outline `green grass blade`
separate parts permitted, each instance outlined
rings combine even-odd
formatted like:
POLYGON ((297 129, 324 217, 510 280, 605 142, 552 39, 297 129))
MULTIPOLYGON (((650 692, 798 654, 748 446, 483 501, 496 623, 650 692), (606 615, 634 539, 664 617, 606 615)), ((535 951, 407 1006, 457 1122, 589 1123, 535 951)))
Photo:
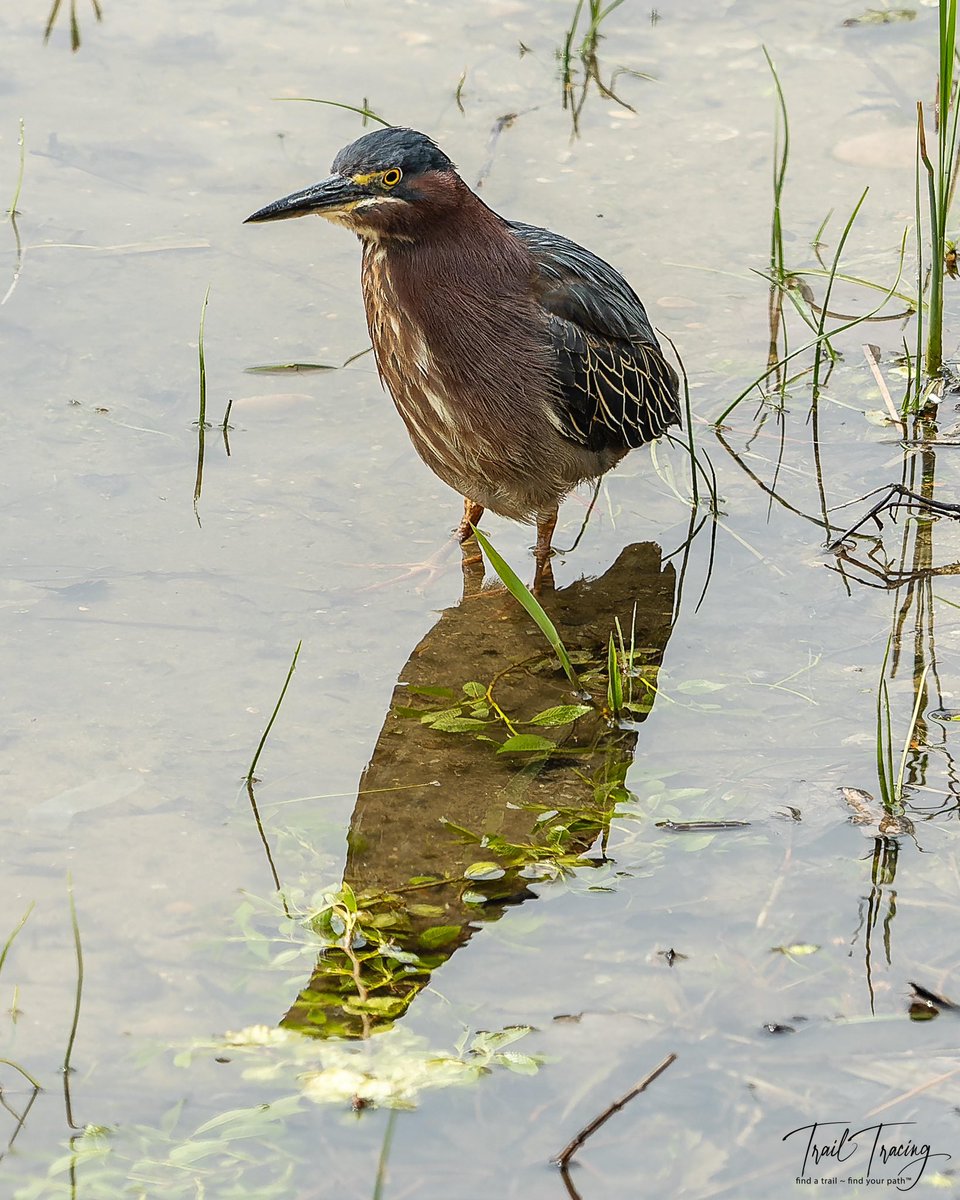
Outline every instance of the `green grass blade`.
POLYGON ((552 648, 572 685, 576 688, 580 688, 579 679, 556 627, 539 602, 482 532, 473 526, 479 544, 508 591, 517 601, 534 621, 552 648))
POLYGON ((825 325, 835 278, 845 243, 870 188, 865 188, 846 223, 836 248, 828 278, 818 323, 812 385, 812 392, 815 397, 819 390, 820 369, 823 345, 826 339, 825 325))
POLYGON ((922 104, 918 103, 918 127, 919 155, 927 176, 927 191, 929 215, 930 258, 929 269, 930 273, 926 362, 926 371, 929 376, 939 373, 942 363, 942 307, 943 285, 943 246, 939 238, 938 190, 935 169, 927 151, 922 104))
POLYGON ((7 939, 0 953, 0 972, 1 974, 6 958, 15 939, 24 926, 35 906, 35 901, 31 901, 20 920, 7 939))
POLYGON ((789 124, 787 108, 783 91, 775 65, 766 47, 762 46, 762 50, 773 79, 777 96, 777 123, 775 132, 773 189, 774 201, 773 217, 771 227, 771 268, 780 283, 784 276, 784 255, 781 204, 785 183, 789 154, 789 124), (783 139, 781 145, 780 136, 781 126, 783 139))
POLYGON ((889 692, 886 681, 886 673, 892 642, 892 634, 888 637, 882 662, 877 694, 877 720, 876 751, 878 780, 883 806, 887 811, 891 811, 894 801, 894 774, 892 756, 892 731, 889 692))
POLYGON ((8 210, 8 216, 13 220, 18 214, 18 205, 21 193, 25 167, 25 127, 24 120, 21 116, 19 120, 19 134, 18 138, 19 158, 18 176, 13 197, 8 210))
POLYGON ((930 668, 928 663, 924 668, 919 681, 914 705, 905 737, 903 749, 901 755, 894 793, 894 797, 896 805, 902 805, 903 784, 908 756, 916 729, 925 692, 926 679, 930 668))
MULTIPOLYGON (((713 424, 715 428, 721 426, 727 417, 752 391, 760 386, 772 373, 797 356, 815 348, 819 342, 827 338, 825 333, 822 338, 818 338, 798 348, 768 368, 739 393, 715 420, 713 424)), ((893 284, 874 308, 863 315, 852 319, 832 329, 829 336, 833 338, 851 328, 870 320, 877 315, 896 292, 902 276, 906 239, 908 232, 906 228, 901 242, 900 259, 897 276, 893 284)))
POLYGON ((280 695, 258 745, 250 765, 246 778, 247 784, 253 781, 258 760, 275 721, 295 670, 302 643, 302 638, 296 649, 282 689, 280 695))
POLYGON ((886 757, 886 747, 884 735, 884 711, 889 721, 889 698, 886 687, 885 680, 881 678, 877 693, 876 754, 877 776, 883 806, 888 812, 892 805, 891 797, 892 779, 888 779, 888 773, 886 757))
POLYGON ((210 286, 208 284, 202 304, 198 338, 199 382, 199 412, 198 423, 201 427, 205 427, 206 391, 205 357, 204 348, 204 335, 205 319, 210 290, 210 286))
POLYGON ((300 96, 298 97, 277 97, 276 100, 314 103, 334 107, 361 115, 365 120, 371 119, 390 129, 392 124, 364 105, 360 107, 331 100, 300 96))
POLYGON ((623 698, 622 679, 617 650, 614 640, 613 634, 611 634, 608 643, 608 658, 607 662, 608 678, 608 708, 613 719, 619 719, 623 709, 623 698))
POLYGON ((385 1129, 379 1157, 373 1195, 373 1200, 383 1200, 387 1175, 387 1169, 398 1111, 396 1108, 390 1110, 385 1129))
POLYGON ((84 965, 79 925, 74 898, 72 877, 68 874, 67 884, 69 905, 77 965, 74 1011, 63 1063, 64 1091, 67 1109, 67 1120, 72 1128, 77 1128, 73 1121, 71 1106, 69 1083, 69 1076, 71 1072, 71 1060, 79 1022, 84 980, 84 965))

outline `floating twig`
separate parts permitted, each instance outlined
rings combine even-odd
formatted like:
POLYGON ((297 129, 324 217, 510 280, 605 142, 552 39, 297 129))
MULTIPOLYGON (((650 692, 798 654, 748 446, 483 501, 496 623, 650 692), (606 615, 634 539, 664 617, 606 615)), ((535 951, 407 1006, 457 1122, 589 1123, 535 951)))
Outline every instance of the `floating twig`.
POLYGON ((871 519, 876 519, 878 527, 882 527, 879 517, 884 510, 892 511, 899 507, 915 505, 937 515, 960 519, 960 504, 941 501, 915 493, 901 484, 889 484, 885 489, 886 495, 866 512, 862 517, 843 533, 828 544, 828 550, 835 551, 841 549, 844 541, 871 519))
POLYGON ((643 1091, 677 1059, 676 1053, 671 1053, 640 1082, 619 1099, 612 1103, 577 1134, 552 1161, 558 1165, 562 1172, 566 1173, 570 1160, 593 1133, 598 1129, 612 1116, 643 1091))

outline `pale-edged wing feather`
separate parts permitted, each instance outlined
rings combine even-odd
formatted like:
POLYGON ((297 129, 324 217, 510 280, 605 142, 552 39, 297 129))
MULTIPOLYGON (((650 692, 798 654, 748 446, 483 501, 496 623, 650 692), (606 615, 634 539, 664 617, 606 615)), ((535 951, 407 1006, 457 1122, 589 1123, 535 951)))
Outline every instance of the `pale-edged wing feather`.
POLYGON ((548 230, 512 221, 508 226, 530 251, 538 271, 538 288, 557 362, 558 392, 555 412, 565 435, 595 451, 626 450, 651 441, 680 420, 677 374, 665 359, 643 305, 623 276, 607 263, 579 245, 548 230))

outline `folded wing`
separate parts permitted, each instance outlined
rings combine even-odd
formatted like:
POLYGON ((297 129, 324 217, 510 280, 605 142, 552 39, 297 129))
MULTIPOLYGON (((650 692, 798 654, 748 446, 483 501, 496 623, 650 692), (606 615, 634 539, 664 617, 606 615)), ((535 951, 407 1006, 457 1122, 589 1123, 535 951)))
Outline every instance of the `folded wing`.
POLYGON ((642 445, 680 421, 678 376, 665 358, 640 300, 618 271, 582 247, 547 230, 512 221, 509 228, 526 246, 536 264, 538 293, 557 360, 559 389, 554 408, 564 435, 596 451, 624 451, 642 445))

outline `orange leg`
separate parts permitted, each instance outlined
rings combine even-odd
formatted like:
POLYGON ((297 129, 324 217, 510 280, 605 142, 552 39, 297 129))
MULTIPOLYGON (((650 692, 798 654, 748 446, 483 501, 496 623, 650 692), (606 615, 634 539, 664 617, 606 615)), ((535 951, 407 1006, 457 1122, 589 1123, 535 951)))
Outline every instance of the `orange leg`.
POLYGON ((476 548, 471 552, 466 551, 465 545, 473 536, 474 528, 480 520, 484 512, 483 506, 465 497, 464 502, 464 515, 455 533, 456 539, 464 549, 463 563, 464 567, 473 566, 478 563, 482 563, 482 556, 476 548))
POLYGON ((484 510, 483 506, 465 497, 464 502, 464 515, 456 531, 457 540, 462 544, 473 536, 473 528, 483 516, 484 510))

